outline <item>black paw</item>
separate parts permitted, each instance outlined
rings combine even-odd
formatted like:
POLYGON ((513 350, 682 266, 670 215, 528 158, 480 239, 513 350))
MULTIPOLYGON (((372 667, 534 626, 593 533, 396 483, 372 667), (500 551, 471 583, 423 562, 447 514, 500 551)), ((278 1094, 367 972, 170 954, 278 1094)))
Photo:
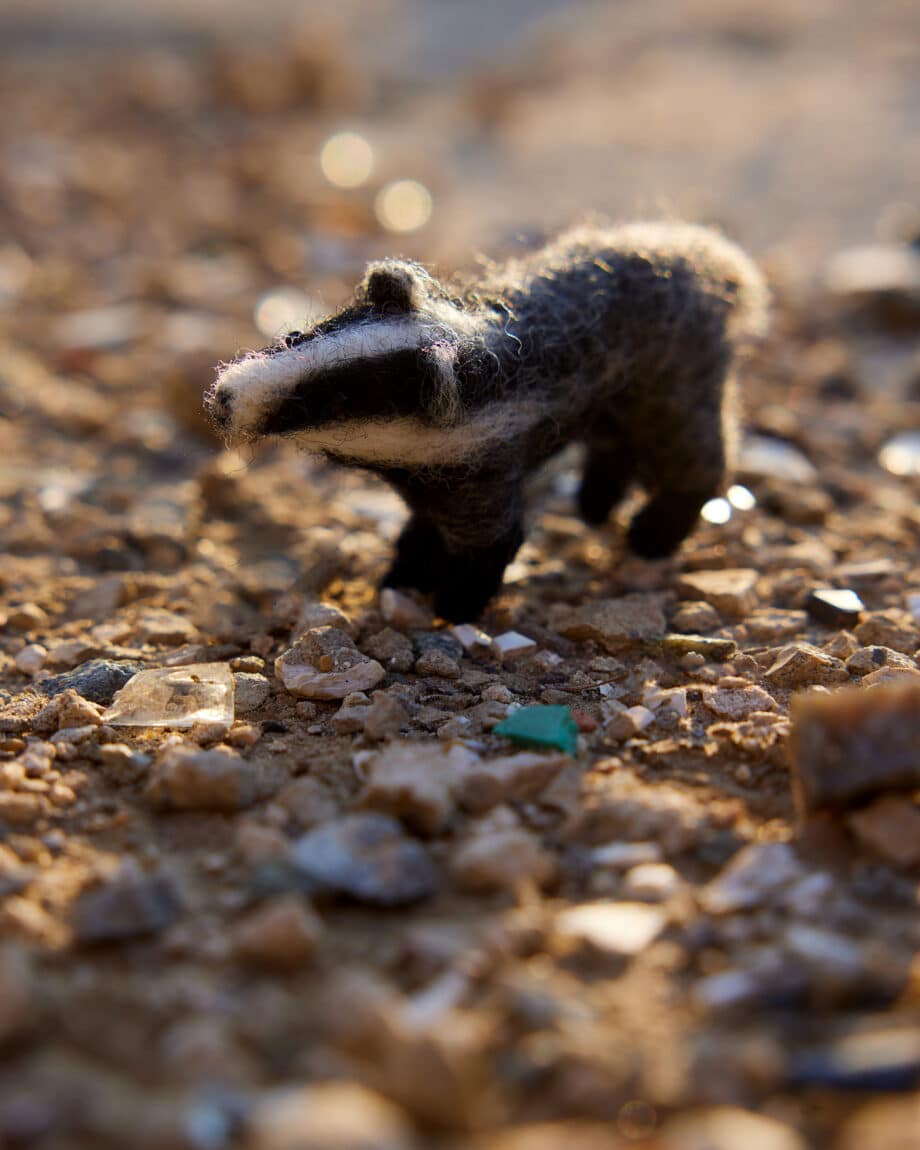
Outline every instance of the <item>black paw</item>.
POLYGON ((616 500, 612 500, 607 492, 582 484, 578 494, 577 504, 580 517, 587 525, 598 526, 604 524, 607 520, 616 500))
POLYGON ((627 537, 630 551, 642 559, 664 559, 675 552, 694 527, 703 501, 677 499, 671 503, 661 500, 654 499, 639 512, 630 523, 627 537))
POLYGON ((516 528, 494 545, 459 554, 446 555, 440 578, 435 590, 434 605, 437 614, 452 622, 467 622, 477 619, 501 586, 506 566, 513 558, 523 539, 522 528, 516 528))

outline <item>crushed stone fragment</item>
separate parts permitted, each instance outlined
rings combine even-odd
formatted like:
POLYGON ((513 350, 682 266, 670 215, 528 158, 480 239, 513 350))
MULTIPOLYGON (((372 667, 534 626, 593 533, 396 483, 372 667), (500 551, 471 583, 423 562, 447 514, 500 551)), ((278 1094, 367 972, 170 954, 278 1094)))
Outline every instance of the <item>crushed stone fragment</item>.
POLYGON ((703 599, 723 615, 732 618, 742 618, 751 612, 757 604, 756 589, 759 573, 755 570, 747 568, 689 572, 679 575, 676 586, 681 598, 694 600, 703 599))
POLYGON ((701 906, 708 914, 719 915, 732 914, 759 906, 770 900, 772 896, 803 876, 804 870, 791 847, 787 843, 774 842, 762 844, 750 844, 735 854, 726 866, 699 894, 701 906))
POLYGON ((178 744, 165 747, 153 762, 146 791, 147 798, 156 805, 177 810, 236 811, 251 805, 257 797, 257 776, 254 766, 229 749, 203 750, 187 744, 178 744))
POLYGON ((764 677, 772 686, 790 690, 813 685, 833 686, 849 681, 849 674, 844 663, 816 647, 806 643, 794 643, 780 649, 772 666, 765 672, 764 677))
POLYGON ((71 921, 77 941, 84 944, 109 943, 159 932, 174 922, 181 912, 182 905, 178 890, 173 880, 166 874, 145 875, 126 866, 120 875, 100 885, 84 891, 77 899, 72 910, 71 921))
POLYGON ((793 697, 790 748, 793 787, 800 813, 805 815, 821 809, 847 807, 874 794, 920 786, 920 758, 916 755, 920 742, 920 682, 910 681, 881 685, 870 691, 847 687, 828 695, 803 694, 793 697))
POLYGON ((574 640, 594 640, 612 654, 637 649, 663 638, 667 629, 663 607, 664 597, 657 593, 635 593, 615 599, 598 600, 573 609, 569 608, 558 609, 551 613, 551 622, 561 634, 574 640))

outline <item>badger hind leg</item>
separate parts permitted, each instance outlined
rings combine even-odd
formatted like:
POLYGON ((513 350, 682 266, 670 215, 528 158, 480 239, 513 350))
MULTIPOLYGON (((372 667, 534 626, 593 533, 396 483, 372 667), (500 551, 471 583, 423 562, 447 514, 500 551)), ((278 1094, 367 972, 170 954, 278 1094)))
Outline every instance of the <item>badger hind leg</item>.
POLYGON ((630 548, 635 555, 647 559, 659 559, 671 555, 691 532, 696 524, 701 509, 706 502, 718 493, 717 485, 702 491, 666 491, 653 496, 634 517, 630 524, 627 537, 630 548))
POLYGON ((596 526, 605 523, 613 509, 623 498, 635 473, 635 458, 627 443, 623 439, 588 442, 586 460, 577 499, 580 516, 589 525, 596 526))
POLYGON ((394 560, 381 581, 381 587, 404 587, 413 588, 425 593, 433 591, 440 581, 446 554, 442 538, 433 523, 417 515, 412 515, 405 525, 396 543, 394 560))
POLYGON ((657 402, 647 402, 630 430, 639 469, 639 477, 649 494, 648 500, 633 518, 628 531, 629 546, 635 554, 648 559, 663 558, 673 553, 696 525, 700 511, 705 503, 719 494, 724 485, 733 431, 731 394, 722 369, 700 379, 680 381, 657 402))

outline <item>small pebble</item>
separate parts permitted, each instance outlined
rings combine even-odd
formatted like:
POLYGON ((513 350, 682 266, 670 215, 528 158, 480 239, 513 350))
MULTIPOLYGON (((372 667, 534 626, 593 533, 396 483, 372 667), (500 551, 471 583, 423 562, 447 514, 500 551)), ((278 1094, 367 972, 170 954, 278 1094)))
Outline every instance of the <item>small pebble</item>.
POLYGON ((235 952, 240 959, 253 966, 281 972, 295 971, 307 965, 312 959, 323 934, 323 924, 300 896, 288 895, 276 898, 252 911, 235 925, 232 932, 235 952))
POLYGON ((49 616, 41 607, 34 603, 28 602, 10 608, 6 618, 6 624, 9 629, 17 631, 30 631, 46 627, 49 623, 49 616))
POLYGON ((26 646, 19 651, 14 660, 16 666, 21 672, 30 676, 42 669, 49 651, 42 644, 34 643, 26 646))
POLYGON ((180 914, 181 902, 177 888, 171 878, 163 874, 148 876, 132 869, 99 886, 88 889, 77 898, 72 911, 71 921, 77 940, 85 944, 113 942, 159 932, 174 922, 180 914))
POLYGON ((449 679, 458 679, 461 674, 461 666, 454 658, 440 650, 435 649, 426 652, 417 659, 414 666, 414 671, 420 675, 429 675, 449 679))
POLYGON ((795 643, 783 647, 777 654, 774 662, 764 675, 765 680, 772 686, 790 690, 813 685, 833 686, 849 681, 848 669, 842 661, 807 643, 795 643))
POLYGON ((245 714, 259 708, 268 698, 271 692, 271 683, 264 675, 248 672, 238 672, 233 675, 235 708, 238 713, 245 714))
POLYGON ((555 861, 532 833, 522 828, 509 827, 505 828, 482 828, 470 838, 460 843, 453 854, 451 864, 452 875, 459 888, 465 891, 483 893, 506 890, 512 891, 523 885, 546 886, 556 874, 555 861))
POLYGON ((700 891, 699 900, 705 912, 715 915, 728 915, 759 906, 770 900, 775 894, 802 877, 803 869, 791 847, 785 843, 774 842, 747 845, 735 855, 719 875, 700 891))
POLYGON ((377 906, 398 906, 410 904, 433 894, 440 886, 438 872, 423 845, 406 835, 397 820, 387 815, 373 812, 348 815, 322 824, 299 839, 292 848, 292 861, 298 873, 309 888, 319 893, 341 894, 377 906))
POLYGON ((701 599, 708 603, 718 612, 726 617, 742 618, 753 610, 756 605, 756 587, 759 575, 755 570, 745 568, 690 572, 680 575, 677 582, 677 591, 684 599, 701 599))
POLYGON ((145 796, 155 805, 178 810, 235 811, 251 805, 257 797, 257 778, 254 766, 229 749, 202 750, 185 744, 167 746, 157 757, 151 769, 145 796))

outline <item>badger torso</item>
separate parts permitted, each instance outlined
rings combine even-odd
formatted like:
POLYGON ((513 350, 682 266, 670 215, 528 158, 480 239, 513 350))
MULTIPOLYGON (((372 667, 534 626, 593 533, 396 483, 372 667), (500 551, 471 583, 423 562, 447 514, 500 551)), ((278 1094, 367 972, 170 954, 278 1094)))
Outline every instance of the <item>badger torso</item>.
POLYGON ((651 501, 633 522, 631 544, 648 556, 673 551, 722 482, 731 432, 731 370, 739 349, 764 325, 765 293, 758 271, 741 250, 710 230, 676 223, 572 230, 541 251, 487 268, 477 281, 445 287, 417 265, 393 260, 372 265, 351 306, 305 333, 293 333, 274 348, 239 359, 222 370, 208 400, 212 415, 231 440, 281 433, 344 463, 374 469, 396 486, 413 511, 388 580, 433 590, 442 615, 474 617, 496 589, 505 565, 522 537, 522 485, 525 475, 569 442, 583 441, 589 450, 579 506, 588 522, 603 521, 635 477, 649 490, 651 501), (452 572, 468 566, 474 593, 459 593, 452 572))

